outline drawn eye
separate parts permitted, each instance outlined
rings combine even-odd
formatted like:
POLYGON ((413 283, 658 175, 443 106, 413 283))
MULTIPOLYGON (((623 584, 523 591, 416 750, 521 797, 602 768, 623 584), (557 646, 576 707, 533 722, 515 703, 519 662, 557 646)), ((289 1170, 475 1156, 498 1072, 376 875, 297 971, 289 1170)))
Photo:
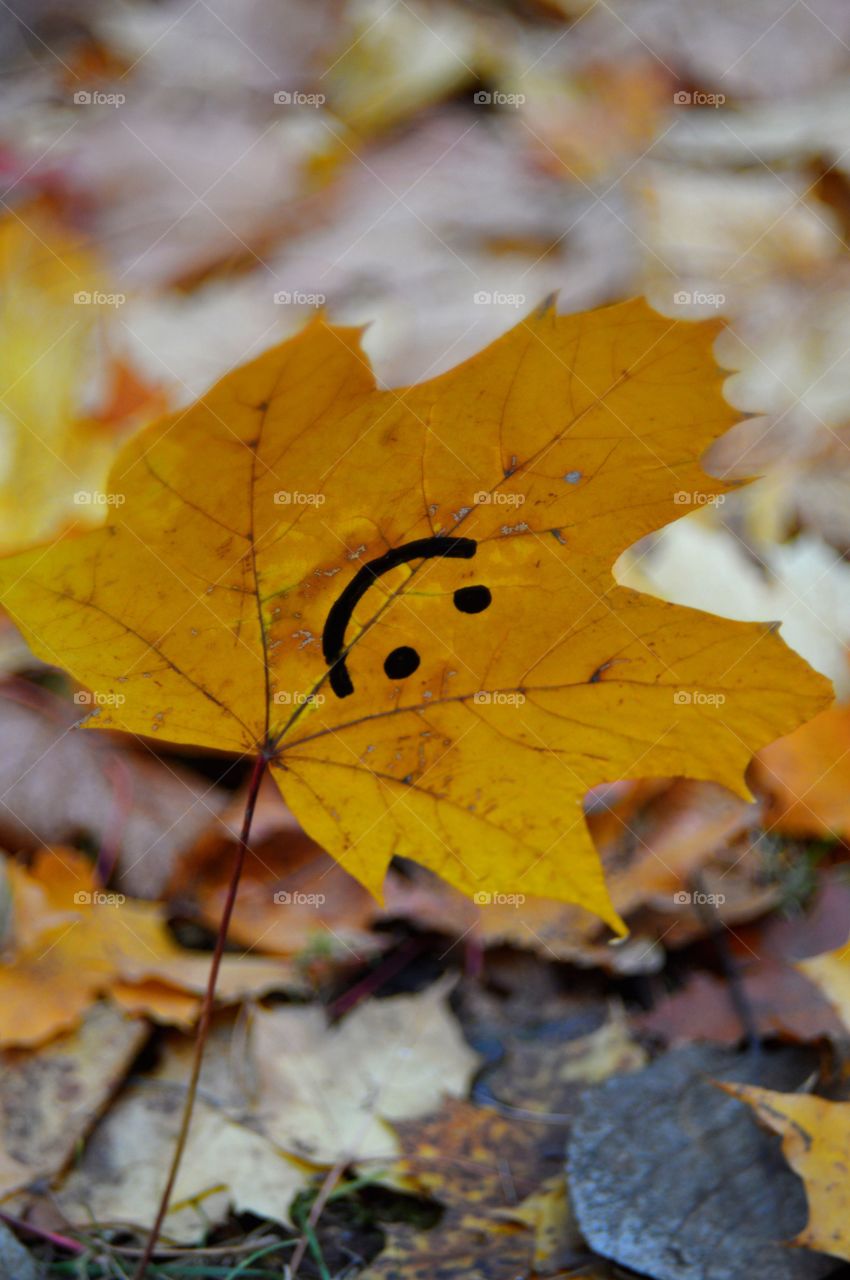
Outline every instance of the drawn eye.
POLYGON ((416 650, 409 646, 400 646, 391 651, 384 662, 384 669, 387 676, 394 680, 404 678, 414 673, 420 664, 420 657, 416 650))
POLYGON ((480 585, 460 588, 454 592, 453 601, 456 608, 461 612, 472 614, 477 614, 488 608, 492 600, 491 592, 486 586, 480 585))
MULTIPOLYGON (((477 544, 473 539, 435 536, 399 546, 363 565, 337 598, 328 613, 322 637, 323 654, 329 666, 329 683, 337 697, 344 698, 355 692, 346 664, 345 633, 353 611, 365 593, 382 574, 402 563, 435 557, 471 559, 477 552, 477 544)), ((421 660, 416 650, 410 646, 399 646, 389 653, 384 662, 384 672, 390 680, 404 679, 418 669, 421 660)), ((489 607, 492 597, 490 589, 481 584, 457 589, 453 594, 453 603, 460 613, 477 614, 489 607)))

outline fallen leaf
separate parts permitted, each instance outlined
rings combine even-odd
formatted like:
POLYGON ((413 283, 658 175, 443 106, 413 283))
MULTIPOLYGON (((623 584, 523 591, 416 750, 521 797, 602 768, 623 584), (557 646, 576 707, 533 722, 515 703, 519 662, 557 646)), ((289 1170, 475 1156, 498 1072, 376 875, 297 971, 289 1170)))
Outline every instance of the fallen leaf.
POLYGON ((102 1003, 89 1010, 75 1030, 36 1050, 7 1049, 2 1052, 0 1082, 0 1193, 3 1197, 40 1180, 52 1182, 68 1163, 118 1086, 147 1038, 150 1029, 144 1022, 129 1019, 102 1003))
POLYGON ((0 218, 0 282, 4 299, 0 323, 0 421, 3 427, 3 446, 0 455, 0 546, 5 554, 55 535, 72 521, 85 525, 99 522, 105 511, 100 499, 109 466, 121 441, 119 433, 145 409, 161 412, 167 407, 161 396, 139 399, 143 384, 135 377, 136 395, 132 400, 115 398, 118 377, 126 386, 133 375, 127 364, 96 355, 95 339, 106 327, 105 315, 116 312, 104 300, 121 296, 109 288, 100 265, 88 250, 83 250, 44 208, 37 203, 0 218), (91 392, 85 374, 101 367, 110 384, 103 403, 86 412, 91 392))
POLYGON ((387 1225, 385 1249, 364 1273, 364 1280, 429 1280, 436 1275, 466 1275, 478 1280, 511 1280, 528 1273, 536 1246, 532 1230, 511 1229, 505 1219, 505 1210, 514 1214, 521 1202, 538 1189, 547 1169, 546 1148, 549 1136, 544 1122, 503 1116, 493 1109, 474 1107, 462 1101, 449 1101, 433 1118, 396 1125, 404 1156, 395 1167, 396 1173, 444 1205, 444 1213, 437 1226, 429 1231, 403 1223, 387 1225))
MULTIPOLYGON (((796 1041, 810 1041, 823 1037, 842 1038, 842 1024, 813 985, 790 966, 768 961, 754 963, 740 975, 741 988, 760 1036, 767 1037, 777 1035, 796 1041)), ((689 977, 682 988, 660 1002, 648 1013, 639 1017, 638 1027, 661 1037, 666 1043, 674 1045, 702 1041, 733 1045, 741 1042, 748 1034, 733 1002, 729 984, 708 973, 697 971, 689 977)))
POLYGON ((850 1141, 850 1103, 831 1102, 815 1096, 784 1093, 754 1086, 722 1084, 724 1091, 746 1103, 765 1127, 782 1137, 782 1151, 788 1163, 804 1182, 809 1211, 808 1224, 790 1243, 850 1260, 850 1186, 848 1182, 848 1145, 850 1141))
POLYGON ((316 1163, 332 1164, 343 1159, 392 1156, 397 1150, 389 1122, 425 1115, 437 1109, 443 1097, 465 1095, 480 1059, 466 1043, 446 1001, 448 986, 444 980, 418 995, 368 1001, 356 1007, 338 1026, 328 1027, 325 1013, 314 1007, 283 1007, 256 1011, 250 1036, 261 1102, 259 1121, 265 1133, 281 1148, 316 1163))
POLYGON ((73 844, 81 840, 93 845, 107 863, 113 860, 120 889, 143 898, 160 896, 179 850, 191 845, 223 809, 227 792, 177 762, 161 762, 145 747, 133 751, 133 744, 109 735, 81 734, 73 730, 92 705, 86 693, 75 706, 27 683, 7 682, 0 686, 0 846, 30 853, 45 845, 73 844))
MULTIPOLYGON (((201 1097, 195 1103, 191 1129, 163 1231, 163 1239, 186 1245, 204 1240, 211 1225, 223 1220, 231 1209, 288 1224, 288 1210, 294 1196, 309 1185, 311 1171, 278 1150, 261 1135, 225 1117, 201 1097)), ((98 1222, 121 1221, 149 1228, 156 1217, 164 1175, 178 1133, 185 1093, 173 1085, 167 1088, 150 1081, 127 1089, 94 1132, 78 1165, 54 1198, 67 1220, 82 1227, 98 1222)))
MULTIPOLYGON (((526 1223, 534 1231, 535 1239, 533 1261, 534 1275, 549 1275, 574 1261, 576 1254, 581 1252, 582 1240, 577 1228, 569 1203, 565 1181, 561 1175, 547 1180, 513 1210, 504 1212, 505 1219, 526 1223)), ((580 1275, 587 1276, 583 1268, 580 1275)))
MULTIPOLYGON (((180 948, 167 931, 158 906, 99 889, 91 863, 73 849, 40 850, 30 872, 9 859, 4 864, 12 895, 11 943, 0 969, 0 1045, 37 1046, 78 1023, 87 1008, 117 985, 117 1002, 127 1010, 147 1014, 162 1022, 190 1026, 197 1016, 208 975, 209 956, 180 948)), ((248 957, 224 957, 217 992, 220 1001, 233 1001, 277 989, 300 991, 304 982, 287 962, 248 957)))
POLYGON ((772 830, 799 836, 827 837, 850 836, 850 705, 835 705, 822 712, 809 723, 766 747, 755 757, 753 783, 770 798, 766 820, 772 830))
POLYGON ((602 779, 682 773, 716 780, 746 795, 742 775, 752 752, 825 706, 828 686, 766 628, 689 612, 611 585, 610 566, 620 551, 679 511, 678 491, 707 497, 726 488, 700 471, 697 459, 732 420, 707 346, 716 328, 664 320, 638 301, 569 318, 541 311, 452 373, 400 392, 376 390, 354 333, 315 322, 294 339, 229 375, 194 407, 137 435, 123 450, 108 481, 116 502, 105 528, 2 563, 3 600, 39 656, 65 660, 99 700, 89 723, 237 752, 265 752, 286 800, 306 831, 377 895, 394 853, 427 864, 464 891, 518 891, 580 903, 620 928, 581 812, 582 795, 602 779), (371 491, 368 503, 352 500, 364 476, 371 491))
POLYGON ((815 1059, 805 1050, 785 1048, 755 1060, 713 1047, 691 1046, 665 1055, 640 1072, 607 1081, 585 1092, 572 1125, 567 1154, 568 1189, 580 1228, 593 1251, 656 1280, 762 1280, 803 1280, 827 1275, 833 1267, 828 1259, 805 1250, 786 1250, 781 1241, 801 1225, 805 1212, 802 1189, 769 1140, 734 1103, 713 1087, 712 1078, 753 1080, 790 1089, 808 1073, 815 1059))
MULTIPOLYGON (((316 1168, 359 1158, 370 1172, 396 1161, 400 1147, 391 1123, 437 1111, 448 1095, 465 1093, 480 1059, 465 1043, 446 1002, 447 985, 444 981, 419 994, 363 1003, 334 1027, 320 1008, 277 1005, 268 1009, 254 1008, 247 1019, 219 1015, 215 1020, 202 1070, 197 1114, 165 1233, 183 1242, 198 1240, 233 1207, 288 1224, 292 1197, 307 1185, 316 1168)), ((184 1097, 187 1066, 195 1048, 190 1036, 169 1033, 157 1068, 125 1092, 94 1132, 80 1163, 59 1190, 59 1205, 75 1221, 119 1219, 147 1227, 153 1220, 184 1097)))
POLYGON ((850 944, 846 944, 832 951, 797 961, 796 966, 807 979, 818 987, 836 1011, 845 1027, 850 1027, 850 944))

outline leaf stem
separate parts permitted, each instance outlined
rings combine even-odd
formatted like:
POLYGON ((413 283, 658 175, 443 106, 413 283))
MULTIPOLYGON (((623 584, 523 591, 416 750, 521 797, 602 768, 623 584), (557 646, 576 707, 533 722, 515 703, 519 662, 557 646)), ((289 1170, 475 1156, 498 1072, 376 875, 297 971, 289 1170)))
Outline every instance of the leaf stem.
POLYGON ((156 1217, 150 1231, 141 1257, 133 1274, 133 1280, 144 1280, 166 1215, 187 1141, 197 1092, 204 1052, 213 1014, 217 980, 246 853, 258 794, 267 764, 266 752, 261 752, 255 760, 250 779, 239 843, 213 952, 196 1034, 193 1062, 177 1140, 166 1184, 161 1197, 156 1217))

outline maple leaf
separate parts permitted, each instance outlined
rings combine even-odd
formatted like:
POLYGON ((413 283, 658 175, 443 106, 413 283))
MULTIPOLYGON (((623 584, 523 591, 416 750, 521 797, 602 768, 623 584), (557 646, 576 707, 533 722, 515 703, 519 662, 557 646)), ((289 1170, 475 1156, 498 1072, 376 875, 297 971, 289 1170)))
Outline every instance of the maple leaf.
POLYGON ((847 1152, 850 1141, 850 1103, 833 1102, 814 1096, 784 1093, 753 1086, 721 1083, 718 1087, 748 1104, 763 1125, 781 1136, 783 1153, 789 1165, 803 1179, 808 1200, 809 1218, 806 1227, 791 1243, 850 1260, 850 1195, 847 1182, 847 1152))
POLYGON ((265 757, 292 810, 308 833, 377 895, 394 853, 420 861, 466 892, 538 895, 580 903, 619 927, 582 814, 582 797, 596 783, 628 777, 685 775, 718 781, 747 796, 742 775, 754 751, 826 706, 829 687, 766 626, 719 619, 616 586, 610 568, 622 550, 683 511, 682 500, 704 502, 729 487, 701 472, 698 458, 734 422, 709 348, 717 326, 669 321, 639 300, 575 316, 537 313, 460 367, 426 383, 398 390, 377 390, 355 332, 316 321, 294 338, 229 374, 195 404, 139 433, 118 455, 107 487, 116 498, 105 527, 0 563, 3 600, 40 658, 67 666, 99 704, 93 724, 265 757))
MULTIPOLYGON (((143 1013, 163 1023, 189 1027, 196 1018, 207 979, 208 957, 187 951, 173 942, 156 905, 97 890, 91 864, 74 849, 40 850, 30 872, 8 859, 4 864, 13 902, 10 926, 11 944, 0 966, 0 1046, 35 1046, 76 1025, 101 994, 109 994, 113 1002, 130 1013, 143 1013)), ((218 994, 226 1001, 275 989, 298 990, 304 988, 294 968, 285 962, 233 956, 223 964, 218 994)))

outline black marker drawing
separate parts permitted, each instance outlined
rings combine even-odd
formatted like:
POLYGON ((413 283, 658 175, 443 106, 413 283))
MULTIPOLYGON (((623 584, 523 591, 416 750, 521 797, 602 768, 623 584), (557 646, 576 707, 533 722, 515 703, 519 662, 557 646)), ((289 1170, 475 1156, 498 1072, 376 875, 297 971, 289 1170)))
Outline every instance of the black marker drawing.
MULTIPOLYGON (((329 678, 332 691, 341 699, 355 692, 346 664, 345 651, 345 633, 353 611, 366 592, 380 576, 398 565, 414 560, 437 557, 470 559, 476 554, 477 544, 474 539, 446 536, 434 536, 413 541, 395 548, 363 565, 337 598, 328 613, 322 636, 323 655, 330 668, 329 678)), ((400 646, 389 653, 384 663, 385 674, 391 679, 402 679, 416 671, 420 664, 420 655, 411 646, 400 646)), ((453 595, 454 605, 459 611, 472 614, 479 613, 490 605, 492 597, 488 587, 476 585, 457 589, 453 595)))

